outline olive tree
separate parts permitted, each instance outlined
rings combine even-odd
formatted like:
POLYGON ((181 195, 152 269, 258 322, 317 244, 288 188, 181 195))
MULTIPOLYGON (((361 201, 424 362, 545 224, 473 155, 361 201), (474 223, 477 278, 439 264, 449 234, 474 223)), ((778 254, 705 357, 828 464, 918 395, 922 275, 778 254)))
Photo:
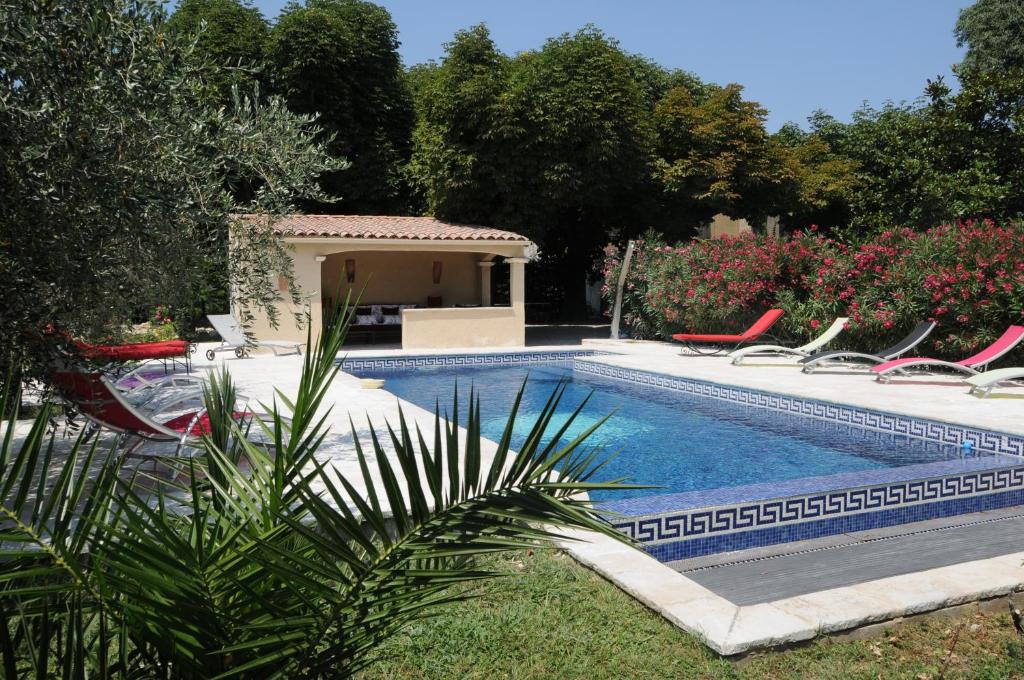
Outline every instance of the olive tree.
POLYGON ((230 282, 239 309, 275 311, 278 276, 291 277, 289 252, 271 231, 272 220, 242 221, 232 217, 242 213, 278 215, 291 210, 295 197, 306 196, 327 200, 314 181, 318 174, 344 165, 327 157, 311 118, 290 113, 281 102, 234 90, 231 107, 221 105, 209 85, 208 71, 219 67, 195 58, 195 38, 167 30, 165 11, 157 0, 0 0, 0 171, 0 347, 4 347, 3 363, 40 374, 53 350, 52 335, 43 331, 54 326, 87 338, 113 335, 140 309, 153 304, 192 305, 214 271, 225 289, 230 282), (229 259, 228 239, 237 245, 229 259))

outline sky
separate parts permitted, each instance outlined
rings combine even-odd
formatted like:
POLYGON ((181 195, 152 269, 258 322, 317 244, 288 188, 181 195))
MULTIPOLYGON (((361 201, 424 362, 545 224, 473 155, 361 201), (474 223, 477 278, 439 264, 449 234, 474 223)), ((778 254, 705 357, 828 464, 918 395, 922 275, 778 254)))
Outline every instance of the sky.
MULTIPOLYGON (((844 122, 865 102, 878 107, 886 101, 909 101, 921 96, 927 79, 942 74, 950 85, 956 84, 949 68, 963 57, 952 34, 959 10, 972 4, 967 0, 378 0, 391 14, 398 28, 402 60, 407 66, 443 57, 443 46, 457 30, 486 22, 499 49, 508 54, 541 47, 546 39, 593 24, 620 43, 624 50, 644 55, 666 67, 690 70, 706 81, 722 84, 734 82, 745 86, 745 97, 760 103, 769 110, 767 126, 771 132, 789 120, 805 126, 807 116, 820 107, 844 122)), ((287 0, 253 0, 269 20, 273 21, 287 0)))

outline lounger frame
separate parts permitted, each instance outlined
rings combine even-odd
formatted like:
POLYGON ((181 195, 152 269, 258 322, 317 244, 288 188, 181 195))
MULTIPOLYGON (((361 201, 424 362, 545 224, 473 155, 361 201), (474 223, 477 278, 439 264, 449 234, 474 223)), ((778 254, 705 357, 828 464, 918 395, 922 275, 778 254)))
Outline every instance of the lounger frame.
POLYGON ((849 320, 847 317, 839 317, 823 332, 810 342, 798 347, 788 347, 780 345, 755 345, 736 350, 730 353, 733 365, 740 365, 744 359, 750 356, 769 355, 785 355, 807 357, 814 351, 829 344, 842 332, 849 320))
POLYGON ((927 321, 919 324, 897 343, 874 354, 855 352, 828 352, 823 356, 816 358, 812 355, 808 358, 801 361, 803 373, 812 374, 817 367, 842 367, 857 370, 868 370, 872 366, 896 359, 917 347, 933 332, 937 325, 935 321, 927 321))
POLYGON ((249 349, 253 347, 271 349, 275 356, 283 354, 302 354, 302 343, 286 341, 250 341, 232 315, 206 315, 214 328, 221 336, 222 340, 221 344, 216 347, 206 350, 205 355, 208 360, 213 361, 217 352, 233 352, 238 359, 247 356, 249 349), (279 352, 284 349, 291 350, 286 352, 279 352))

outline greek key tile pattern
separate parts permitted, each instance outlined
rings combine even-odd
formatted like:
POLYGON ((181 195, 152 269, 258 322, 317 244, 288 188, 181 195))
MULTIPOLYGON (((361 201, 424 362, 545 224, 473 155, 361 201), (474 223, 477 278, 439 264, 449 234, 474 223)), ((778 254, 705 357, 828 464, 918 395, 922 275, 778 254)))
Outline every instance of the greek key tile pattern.
POLYGON ((517 352, 513 353, 483 353, 461 354, 403 355, 371 357, 347 358, 341 363, 344 371, 387 370, 424 367, 502 366, 540 363, 565 362, 584 357, 590 357, 608 353, 592 350, 568 350, 562 351, 517 352))
POLYGON ((811 539, 825 536, 866 530, 1020 505, 1024 504, 1024 489, 1019 489, 982 495, 938 501, 861 513, 842 515, 804 522, 755 528, 751 530, 718 535, 696 536, 689 539, 656 543, 640 543, 644 550, 661 561, 666 562, 712 554, 811 539))
POLYGON ((574 372, 586 373, 728 401, 886 432, 959 446, 971 441, 974 450, 1018 456, 1024 456, 1024 436, 1003 433, 960 425, 935 421, 793 396, 736 387, 698 380, 609 365, 577 358, 573 365, 574 372))
POLYGON ((922 480, 914 480, 879 486, 838 490, 824 493, 754 502, 722 507, 697 509, 680 513, 666 513, 655 516, 640 516, 616 521, 614 526, 640 542, 655 543, 697 536, 705 536, 851 514, 1024 488, 1024 466, 996 469, 922 480))

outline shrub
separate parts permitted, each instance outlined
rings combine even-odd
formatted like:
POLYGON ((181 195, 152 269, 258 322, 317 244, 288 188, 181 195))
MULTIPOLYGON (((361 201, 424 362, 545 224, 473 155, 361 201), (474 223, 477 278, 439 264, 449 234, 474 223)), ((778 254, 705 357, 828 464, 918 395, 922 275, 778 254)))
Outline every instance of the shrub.
MULTIPOLYGON (((719 238, 675 246, 666 245, 650 234, 637 242, 623 297, 623 324, 634 337, 664 337, 682 330, 693 332, 740 330, 770 306, 786 310, 778 330, 793 341, 806 341, 837 316, 850 316, 849 332, 843 337, 851 346, 868 347, 885 343, 924 319, 933 319, 941 325, 927 349, 946 356, 958 356, 991 342, 1010 324, 1019 322, 1024 312, 1024 226, 1018 224, 999 225, 987 220, 943 225, 918 234, 908 229, 889 230, 860 245, 843 244, 811 230, 780 239, 753 235, 719 238)), ((609 245, 604 263, 605 293, 613 303, 621 255, 618 248, 609 245)))

